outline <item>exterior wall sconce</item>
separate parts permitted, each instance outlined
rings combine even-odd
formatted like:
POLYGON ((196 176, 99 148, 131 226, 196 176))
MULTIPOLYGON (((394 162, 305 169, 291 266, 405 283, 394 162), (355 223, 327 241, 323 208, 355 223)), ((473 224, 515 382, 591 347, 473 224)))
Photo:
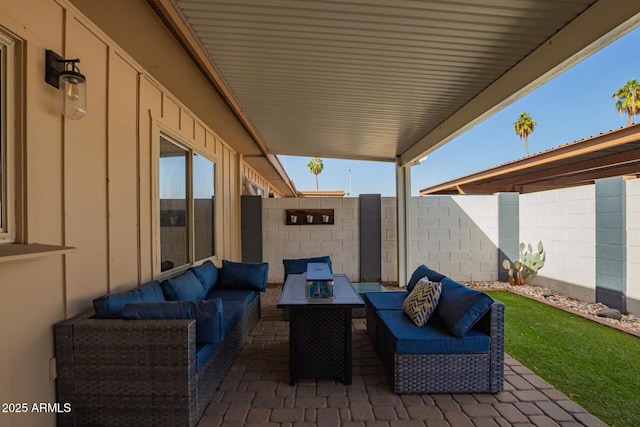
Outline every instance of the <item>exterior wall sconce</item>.
POLYGON ((86 78, 80 71, 76 64, 81 61, 78 59, 65 59, 60 56, 51 50, 46 50, 45 77, 45 81, 60 90, 62 115, 70 119, 77 120, 83 118, 87 113, 86 88, 86 78))

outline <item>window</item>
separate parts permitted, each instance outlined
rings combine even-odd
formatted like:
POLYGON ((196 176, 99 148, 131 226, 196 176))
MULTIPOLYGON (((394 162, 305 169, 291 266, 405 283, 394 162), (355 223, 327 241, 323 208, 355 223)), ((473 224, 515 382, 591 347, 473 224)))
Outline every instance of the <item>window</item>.
POLYGON ((264 196, 264 189, 260 187, 254 183, 251 184, 252 190, 254 195, 264 196))
POLYGON ((195 259, 198 260, 210 257, 215 254, 214 237, 214 223, 215 219, 214 214, 214 190, 215 168, 214 163, 195 153, 193 155, 193 191, 195 259))
POLYGON ((12 103, 14 99, 13 92, 17 84, 14 71, 15 63, 15 42, 0 32, 0 243, 14 242, 16 238, 15 231, 15 203, 13 187, 14 183, 13 169, 14 163, 13 153, 14 149, 13 114, 14 107, 12 103))
POLYGON ((160 253, 160 270, 163 272, 199 261, 215 255, 214 212, 215 164, 192 150, 172 140, 165 135, 161 135, 159 151, 160 253))

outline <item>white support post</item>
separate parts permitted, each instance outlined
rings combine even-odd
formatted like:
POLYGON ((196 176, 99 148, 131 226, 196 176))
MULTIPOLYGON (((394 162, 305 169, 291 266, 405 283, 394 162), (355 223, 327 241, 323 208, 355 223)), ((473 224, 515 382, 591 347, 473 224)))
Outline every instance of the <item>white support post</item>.
POLYGON ((410 217, 411 197, 411 165, 400 166, 400 158, 398 158, 396 164, 396 183, 397 205, 397 227, 398 271, 398 284, 402 287, 406 286, 411 273, 411 251, 410 228, 411 221, 410 217))

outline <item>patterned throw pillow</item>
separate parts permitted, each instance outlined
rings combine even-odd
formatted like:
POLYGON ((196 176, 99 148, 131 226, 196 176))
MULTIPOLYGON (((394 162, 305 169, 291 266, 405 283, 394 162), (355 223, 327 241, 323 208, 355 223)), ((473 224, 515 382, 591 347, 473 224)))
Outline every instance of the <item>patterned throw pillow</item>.
POLYGON ((420 279, 411 292, 406 298, 403 304, 403 310, 412 320, 416 326, 420 327, 425 325, 434 311, 438 303, 440 297, 442 286, 440 282, 432 282, 426 277, 420 279))

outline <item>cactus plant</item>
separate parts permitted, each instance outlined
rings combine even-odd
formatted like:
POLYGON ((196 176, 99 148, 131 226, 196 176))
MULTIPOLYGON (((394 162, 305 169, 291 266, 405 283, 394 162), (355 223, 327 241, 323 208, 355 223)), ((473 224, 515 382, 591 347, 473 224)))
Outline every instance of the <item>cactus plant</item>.
POLYGON ((509 273, 509 283, 512 285, 525 285, 529 277, 534 277, 544 265, 546 256, 542 242, 539 240, 537 250, 534 254, 532 244, 525 245, 524 243, 520 243, 519 248, 519 260, 512 263, 506 259, 503 262, 503 266, 509 273))

